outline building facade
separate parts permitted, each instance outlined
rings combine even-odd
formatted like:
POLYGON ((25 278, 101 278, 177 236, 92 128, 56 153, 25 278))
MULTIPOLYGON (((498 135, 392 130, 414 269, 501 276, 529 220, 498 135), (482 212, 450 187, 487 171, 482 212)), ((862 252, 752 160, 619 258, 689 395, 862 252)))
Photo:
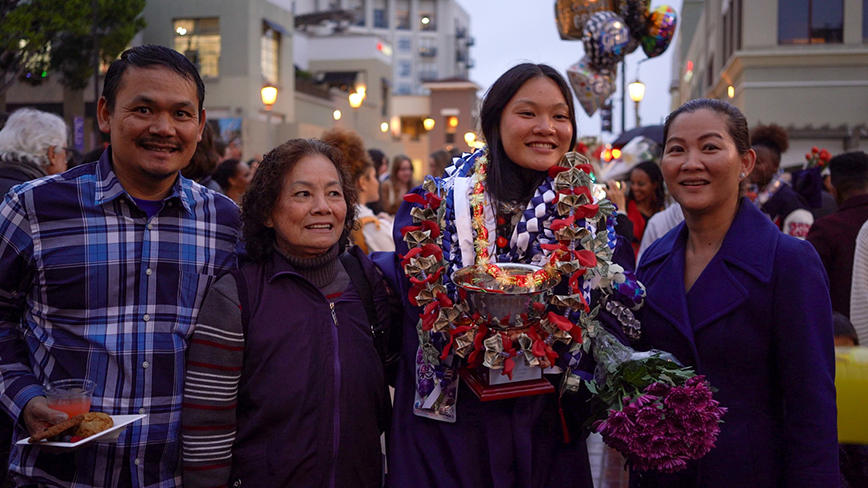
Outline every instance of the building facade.
MULTIPOLYGON (((457 72, 467 75, 467 17, 453 0, 394 1, 338 2, 279 0, 194 0, 179 2, 172 0, 148 0, 142 14, 148 25, 132 39, 131 45, 157 44, 175 48, 195 63, 205 83, 207 119, 225 142, 241 140, 244 158, 257 157, 291 137, 316 137, 333 126, 351 128, 361 135, 367 147, 382 149, 387 155, 408 154, 421 176, 432 144, 422 122, 433 115, 429 92, 421 80, 457 72), (397 59, 412 59, 411 75, 400 78, 409 90, 394 80, 397 59), (277 101, 271 106, 264 106, 259 91, 266 85, 278 87, 277 101), (403 58, 391 42, 396 39, 401 42, 408 38, 414 52, 403 58), (437 42, 434 48, 417 52, 427 42, 437 42), (361 92, 360 104, 353 105, 350 99, 361 92), (419 21, 406 25, 410 14, 419 21), (312 11, 304 14, 306 3, 312 11), (423 61, 437 66, 427 68, 423 61)), ((70 113, 68 99, 78 98, 87 117, 67 117, 76 148, 83 152, 99 146, 100 139, 93 127, 94 93, 102 90, 101 78, 96 92, 91 85, 81 93, 70 94, 49 75, 47 81, 36 86, 19 82, 6 93, 7 111, 27 105, 62 115, 70 113)), ((462 108, 462 126, 470 124, 469 109, 462 108)))
POLYGON ((450 78, 468 78, 468 71, 473 65, 469 52, 475 41, 470 33, 470 18, 464 9, 454 0, 295 0, 294 12, 299 16, 338 11, 349 12, 351 17, 344 29, 349 33, 366 33, 378 35, 390 44, 393 57, 393 93, 397 95, 418 95, 427 93, 422 82, 450 78))
POLYGON ((814 145, 827 148, 832 154, 868 148, 868 0, 683 0, 671 88, 673 109, 692 98, 707 97, 728 100, 743 111, 751 125, 775 123, 787 129, 790 137, 790 149, 782 157, 783 166, 796 166, 804 162, 804 154, 814 145))

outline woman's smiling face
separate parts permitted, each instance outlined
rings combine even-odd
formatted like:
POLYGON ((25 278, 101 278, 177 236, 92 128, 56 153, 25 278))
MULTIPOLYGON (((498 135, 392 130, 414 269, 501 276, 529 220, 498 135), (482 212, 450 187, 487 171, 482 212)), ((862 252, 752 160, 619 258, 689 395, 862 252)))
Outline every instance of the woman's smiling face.
POLYGON ((672 121, 665 145, 661 168, 669 191, 685 212, 705 212, 738 200, 740 180, 753 169, 754 155, 752 150, 740 155, 728 128, 726 116, 709 109, 701 109, 680 114, 672 121))
POLYGON ((501 142, 508 157, 519 166, 538 171, 545 171, 560 162, 564 154, 569 151, 573 133, 570 117, 569 107, 557 84, 547 77, 534 77, 523 84, 507 104, 501 115, 499 129, 501 142))

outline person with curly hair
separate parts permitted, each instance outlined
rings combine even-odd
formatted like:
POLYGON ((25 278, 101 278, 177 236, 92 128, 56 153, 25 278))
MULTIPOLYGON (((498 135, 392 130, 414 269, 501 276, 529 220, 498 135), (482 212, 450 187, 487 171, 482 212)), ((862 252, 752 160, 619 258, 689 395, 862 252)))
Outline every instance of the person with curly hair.
POLYGON ((374 342, 367 306, 379 324, 388 324, 388 293, 381 275, 359 247, 349 247, 349 235, 357 207, 357 194, 340 151, 316 139, 292 139, 266 154, 242 202, 242 226, 248 259, 239 269, 218 279, 209 289, 202 305, 188 353, 183 414, 184 487, 241 486, 296 486, 377 487, 381 485, 383 461, 379 440, 388 420, 389 401, 383 367, 374 342), (367 295, 355 279, 361 274, 367 283, 367 295))
POLYGON ((342 153, 342 160, 351 181, 358 193, 358 202, 355 210, 357 221, 353 226, 350 235, 352 242, 366 253, 381 251, 395 251, 394 242, 392 238, 392 218, 383 214, 377 215, 366 204, 380 200, 380 185, 375 168, 360 136, 354 131, 338 128, 333 128, 323 133, 321 139, 342 153))
POLYGON ((749 176, 749 182, 755 187, 752 193, 756 194, 754 202, 785 234, 804 239, 814 221, 810 207, 803 197, 792 188, 780 171, 781 156, 789 147, 788 136, 785 130, 777 125, 759 125, 753 128, 750 135, 752 147, 756 153, 756 166, 749 176))

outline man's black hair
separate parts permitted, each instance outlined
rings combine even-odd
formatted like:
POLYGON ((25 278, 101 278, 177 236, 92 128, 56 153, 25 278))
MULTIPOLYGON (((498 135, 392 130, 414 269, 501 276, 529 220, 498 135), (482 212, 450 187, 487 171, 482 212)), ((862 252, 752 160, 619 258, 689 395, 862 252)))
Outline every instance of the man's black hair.
POLYGON ((169 68, 195 84, 197 89, 198 103, 198 111, 200 115, 203 108, 205 91, 204 84, 195 66, 182 54, 172 49, 157 45, 141 45, 129 49, 123 52, 119 58, 111 63, 105 77, 102 95, 105 99, 109 110, 113 110, 116 97, 124 72, 130 67, 146 68, 160 66, 169 68))
POLYGON ((847 199, 855 191, 863 191, 868 189, 868 155, 862 151, 855 151, 838 155, 830 159, 828 166, 830 171, 831 183, 835 188, 839 199, 847 199))

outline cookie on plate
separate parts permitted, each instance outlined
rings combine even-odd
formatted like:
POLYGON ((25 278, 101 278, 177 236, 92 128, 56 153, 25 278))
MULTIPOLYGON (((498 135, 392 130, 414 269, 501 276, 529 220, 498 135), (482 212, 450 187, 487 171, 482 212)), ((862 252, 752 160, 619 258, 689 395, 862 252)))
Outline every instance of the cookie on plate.
POLYGON ((104 431, 114 426, 112 418, 107 414, 99 412, 89 412, 85 414, 84 413, 82 422, 78 425, 74 435, 85 438, 104 431))
POLYGON ((29 442, 34 443, 60 435, 69 430, 78 426, 83 421, 84 415, 78 415, 67 419, 45 429, 40 432, 35 434, 30 437, 29 442))

